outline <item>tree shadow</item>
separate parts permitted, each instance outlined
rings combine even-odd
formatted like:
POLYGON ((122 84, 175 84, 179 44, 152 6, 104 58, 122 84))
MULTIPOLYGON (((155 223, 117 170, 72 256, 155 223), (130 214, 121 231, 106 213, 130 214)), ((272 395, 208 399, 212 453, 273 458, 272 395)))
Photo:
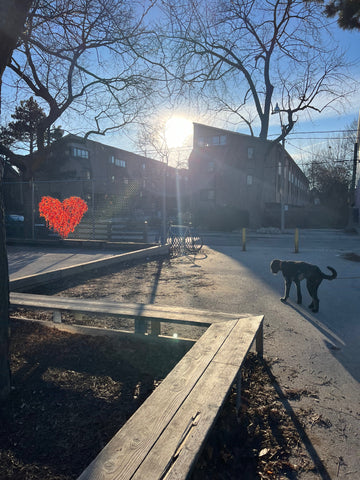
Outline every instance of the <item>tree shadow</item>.
POLYGON ((286 412, 289 416, 299 435, 317 470, 317 472, 320 476, 322 480, 332 480, 324 464, 318 454, 306 432, 298 418, 296 412, 294 411, 285 394, 282 390, 280 385, 273 374, 270 367, 266 361, 264 361, 263 366, 265 370, 268 375, 271 382, 279 397, 286 412))

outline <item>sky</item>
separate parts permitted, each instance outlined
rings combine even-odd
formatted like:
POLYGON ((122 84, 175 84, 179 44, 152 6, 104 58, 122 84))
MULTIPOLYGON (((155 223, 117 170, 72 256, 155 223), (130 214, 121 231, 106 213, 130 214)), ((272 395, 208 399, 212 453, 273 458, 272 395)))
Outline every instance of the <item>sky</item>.
MULTIPOLYGON (((320 114, 313 113, 312 118, 306 121, 302 120, 300 124, 296 125, 293 133, 289 136, 286 148, 298 163, 306 156, 306 152, 310 152, 319 145, 327 145, 326 137, 337 138, 342 130, 346 130, 353 120, 359 121, 360 109, 360 87, 347 101, 343 107, 339 107, 339 112, 332 109, 326 110, 320 114), (300 134, 300 132, 311 132, 306 134, 300 134)), ((350 73, 353 78, 360 80, 360 31, 342 31, 335 22, 333 26, 334 37, 339 41, 346 52, 346 57, 352 65, 350 69, 350 73)))
MULTIPOLYGON (((312 158, 314 151, 321 148, 327 148, 328 140, 339 138, 354 120, 358 121, 360 114, 360 86, 346 101, 343 105, 334 105, 334 108, 329 108, 320 113, 313 111, 300 119, 296 124, 293 130, 286 139, 285 147, 288 152, 301 167, 312 158)), ((169 111, 165 114, 170 118, 174 116, 179 118, 179 123, 173 122, 173 129, 185 129, 188 135, 184 135, 185 139, 183 145, 177 145, 177 151, 190 152, 192 143, 192 136, 189 132, 189 123, 198 122, 242 133, 249 134, 249 129, 230 125, 219 115, 215 117, 207 115, 201 116, 186 109, 169 111)), ((344 50, 346 58, 351 64, 349 73, 352 78, 360 80, 360 31, 344 31, 338 27, 336 21, 333 21, 333 34, 336 40, 340 42, 341 46, 344 50)), ((123 143, 123 148, 139 152, 138 147, 125 138, 116 135, 108 141, 114 142, 119 146, 123 143)), ((274 115, 270 119, 269 139, 279 135, 280 129, 280 120, 278 115, 274 115)))
MULTIPOLYGON (((294 129, 286 139, 285 146, 288 152, 300 166, 311 159, 312 153, 316 148, 326 147, 327 138, 336 138, 345 130, 354 119, 358 120, 360 108, 360 87, 347 101, 345 105, 339 107, 335 110, 330 108, 320 113, 312 112, 311 117, 302 116, 296 124, 294 129)), ((175 164, 179 155, 187 157, 190 152, 192 144, 191 126, 193 121, 242 133, 249 134, 249 129, 241 128, 227 122, 225 118, 218 115, 200 114, 194 111, 187 105, 181 109, 172 110, 170 109, 157 112, 159 118, 165 119, 164 127, 168 118, 169 141, 172 151, 172 160, 175 164), (176 120, 171 120, 174 116, 176 120)), ((333 35, 341 44, 346 53, 346 58, 352 65, 349 72, 353 78, 360 79, 360 31, 344 31, 340 29, 334 20, 333 25, 333 35)), ((144 153, 137 143, 137 133, 135 128, 128 133, 121 132, 103 136, 94 135, 89 138, 93 140, 137 153, 144 153)), ((78 123, 72 122, 70 116, 65 115, 54 124, 59 125, 68 133, 82 133, 78 123)), ((272 115, 270 119, 269 140, 281 132, 279 115, 272 115)), ((156 158, 156 154, 147 149, 146 155, 156 158)))

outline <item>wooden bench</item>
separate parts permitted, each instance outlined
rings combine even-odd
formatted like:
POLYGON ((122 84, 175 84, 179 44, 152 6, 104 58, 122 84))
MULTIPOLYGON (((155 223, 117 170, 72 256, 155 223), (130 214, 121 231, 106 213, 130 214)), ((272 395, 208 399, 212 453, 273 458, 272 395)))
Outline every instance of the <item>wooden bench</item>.
MULTIPOLYGON (((258 354, 262 355, 262 337, 263 317, 259 316, 238 319, 238 320, 212 324, 204 334, 98 455, 77 480, 161 480, 179 480, 188 478, 222 406, 234 382, 240 383, 240 369, 247 354, 255 339, 258 354)), ((238 387, 238 401, 240 398, 240 388, 238 387)))
MULTIPOLYGON (((210 326, 205 332, 155 390, 104 448, 77 480, 180 480, 188 478, 233 384, 237 381, 237 408, 240 404, 241 366, 254 342, 259 356, 263 354, 263 316, 238 315, 177 307, 137 304, 121 304, 113 302, 95 301, 16 293, 10 293, 10 302, 14 306, 48 309, 58 311, 77 311, 85 313, 109 314, 137 318, 138 322, 144 324, 150 319, 157 323, 166 322, 205 326, 210 326)), ((146 330, 142 327, 141 334, 146 330)))
POLYGON ((141 304, 119 303, 110 301, 88 300, 66 297, 62 297, 11 292, 10 295, 10 304, 14 307, 25 307, 31 309, 41 309, 53 311, 53 320, 56 324, 61 322, 61 312, 74 312, 86 314, 109 315, 133 319, 135 332, 139 334, 147 334, 147 321, 151 321, 150 333, 154 335, 159 335, 161 328, 161 322, 183 324, 194 326, 209 326, 214 323, 222 322, 239 318, 239 315, 224 313, 213 312, 205 310, 147 304, 141 304))

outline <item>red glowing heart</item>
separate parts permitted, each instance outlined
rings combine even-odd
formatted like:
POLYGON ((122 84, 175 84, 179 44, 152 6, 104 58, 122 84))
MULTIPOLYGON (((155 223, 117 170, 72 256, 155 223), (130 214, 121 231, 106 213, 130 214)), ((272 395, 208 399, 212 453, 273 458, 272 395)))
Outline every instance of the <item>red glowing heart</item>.
POLYGON ((49 196, 44 196, 39 204, 39 210, 40 216, 44 217, 48 226, 58 233, 63 238, 68 238, 69 233, 73 232, 75 228, 80 222, 84 214, 88 209, 86 202, 80 198, 75 196, 66 199, 62 202, 49 196))

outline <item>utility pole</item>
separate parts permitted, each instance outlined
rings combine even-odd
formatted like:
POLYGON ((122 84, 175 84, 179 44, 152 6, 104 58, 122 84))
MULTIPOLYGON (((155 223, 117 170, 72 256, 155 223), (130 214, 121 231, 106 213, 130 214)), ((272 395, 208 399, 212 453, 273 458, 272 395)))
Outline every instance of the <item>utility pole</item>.
POLYGON ((358 156, 360 137, 360 110, 359 115, 358 122, 356 140, 354 145, 353 164, 352 177, 350 189, 349 202, 349 209, 348 224, 346 228, 347 231, 352 231, 360 223, 358 218, 355 225, 355 216, 356 208, 360 209, 356 204, 356 176, 357 170, 358 156))

